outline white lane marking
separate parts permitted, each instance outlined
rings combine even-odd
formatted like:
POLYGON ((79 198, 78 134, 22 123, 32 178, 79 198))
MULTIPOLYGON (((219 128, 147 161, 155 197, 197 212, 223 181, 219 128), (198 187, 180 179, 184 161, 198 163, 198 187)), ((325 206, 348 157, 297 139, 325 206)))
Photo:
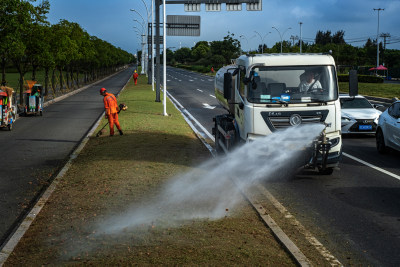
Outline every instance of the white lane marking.
POLYGON ((202 92, 203 92, 203 90, 197 89, 195 90, 202 92))
POLYGON ((210 94, 209 96, 214 97, 212 98, 216 98, 216 96, 210 94))
POLYGON ((172 80, 167 80, 167 82, 170 82, 172 80))
POLYGON ((189 79, 190 82, 193 82, 195 80, 191 80, 189 79))
POLYGON ((197 120, 182 106, 168 91, 167 90, 167 94, 169 98, 174 99, 172 100, 176 103, 173 103, 177 105, 182 109, 183 114, 184 113, 199 126, 206 135, 213 141, 215 141, 214 135, 213 137, 197 120))
POLYGON ((215 81, 212 79, 208 79, 208 81, 215 81))
POLYGON ((182 82, 182 80, 179 80, 179 82, 182 82))
POLYGON ((213 109, 217 106, 211 106, 207 103, 203 103, 203 108, 212 109, 213 109))
POLYGON ((399 180, 400 180, 400 176, 392 173, 376 166, 367 162, 357 158, 344 152, 343 151, 343 155, 348 157, 356 161, 374 169, 390 176, 399 180))

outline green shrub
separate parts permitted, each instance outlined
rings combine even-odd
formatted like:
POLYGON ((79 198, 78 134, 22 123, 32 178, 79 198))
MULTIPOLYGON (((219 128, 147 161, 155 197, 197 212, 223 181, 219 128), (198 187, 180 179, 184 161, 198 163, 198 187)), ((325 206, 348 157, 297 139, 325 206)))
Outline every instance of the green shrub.
MULTIPOLYGON (((384 81, 385 80, 381 77, 374 76, 368 75, 358 75, 358 82, 367 83, 383 83, 384 81)), ((349 82, 349 75, 347 74, 338 74, 338 81, 341 82, 349 82)))

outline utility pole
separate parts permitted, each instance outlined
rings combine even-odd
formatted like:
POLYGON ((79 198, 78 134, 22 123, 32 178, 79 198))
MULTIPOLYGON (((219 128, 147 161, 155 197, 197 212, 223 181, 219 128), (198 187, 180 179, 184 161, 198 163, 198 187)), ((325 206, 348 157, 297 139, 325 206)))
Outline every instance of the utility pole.
POLYGON ((377 11, 378 11, 378 19, 377 34, 376 42, 377 46, 377 66, 375 67, 379 67, 379 17, 380 11, 384 11, 384 9, 380 8, 375 9, 375 8, 372 10, 377 11))
POLYGON ((160 1, 162 0, 155 0, 156 21, 156 69, 156 98, 155 102, 161 102, 160 97, 160 1))
POLYGON ((392 36, 388 33, 383 33, 379 36, 383 38, 384 38, 384 44, 382 54, 382 60, 384 66, 385 59, 386 43, 386 38, 390 38, 392 36))
POLYGON ((302 24, 304 23, 300 22, 299 21, 300 29, 300 53, 302 53, 302 24))

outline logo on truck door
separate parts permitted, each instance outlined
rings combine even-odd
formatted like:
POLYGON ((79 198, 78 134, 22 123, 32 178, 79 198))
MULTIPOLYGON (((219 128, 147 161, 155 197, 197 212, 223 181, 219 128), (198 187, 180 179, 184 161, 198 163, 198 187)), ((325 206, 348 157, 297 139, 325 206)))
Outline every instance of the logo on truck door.
POLYGON ((292 116, 291 114, 289 121, 292 126, 300 125, 302 123, 302 119, 300 115, 298 114, 293 114, 292 116))

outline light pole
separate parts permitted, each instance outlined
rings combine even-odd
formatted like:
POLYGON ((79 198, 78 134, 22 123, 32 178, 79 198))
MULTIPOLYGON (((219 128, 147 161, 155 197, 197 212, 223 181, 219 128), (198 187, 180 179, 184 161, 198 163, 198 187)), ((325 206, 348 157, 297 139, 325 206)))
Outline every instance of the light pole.
POLYGON ((163 57, 163 80, 164 98, 164 116, 168 116, 166 109, 166 97, 167 91, 166 78, 167 80, 166 73, 166 49, 167 45, 166 41, 167 37, 166 28, 167 21, 166 20, 166 0, 163 0, 163 46, 164 50, 163 57))
POLYGON ((376 40, 377 46, 377 67, 379 67, 379 15, 380 11, 384 11, 384 9, 380 8, 375 9, 375 8, 372 10, 377 11, 378 11, 378 19, 377 34, 377 40, 376 38, 377 42, 376 40))
POLYGON ((263 55, 264 40, 268 34, 272 33, 270 32, 268 32, 268 33, 263 36, 265 37, 260 36, 262 35, 256 31, 254 31, 260 38, 261 39, 262 53, 263 55))
POLYGON ((302 53, 302 24, 304 23, 300 22, 299 21, 300 29, 300 53, 302 53))
MULTIPOLYGON (((241 35, 238 37, 245 39, 247 43, 248 46, 249 44, 248 40, 245 35, 241 35)), ((252 36, 250 39, 250 40, 254 37, 256 36, 252 36)))
MULTIPOLYGON (((151 74, 152 78, 148 77, 148 84, 152 83, 152 89, 154 92, 154 50, 153 46, 154 44, 153 25, 153 16, 154 4, 154 0, 151 0, 151 19, 150 17, 150 13, 147 6, 146 2, 143 0, 142 1, 146 9, 148 26, 148 31, 151 30, 148 33, 148 36, 151 35, 151 42, 150 46, 148 43, 148 50, 150 50, 151 48, 151 57, 152 59, 151 70, 149 65, 149 67, 146 67, 151 71, 152 75, 151 74), (151 27, 150 29, 149 23, 150 20, 151 22, 151 27)), ((146 65, 148 65, 148 58, 146 58, 146 65)), ((148 54, 150 54, 149 51, 148 52, 148 54)))
MULTIPOLYGON (((141 74, 146 74, 147 76, 147 67, 146 69, 147 64, 146 59, 147 57, 145 49, 147 41, 147 33, 145 30, 145 36, 142 41, 142 67, 141 74)), ((130 11, 137 13, 140 16, 144 23, 146 22, 146 21, 140 13, 134 9, 130 9, 130 11)))
POLYGON ((281 36, 281 34, 279 30, 275 27, 271 27, 273 28, 277 31, 280 37, 281 43, 281 49, 280 53, 282 53, 282 49, 283 37, 286 32, 291 29, 290 27, 285 30, 281 36))

